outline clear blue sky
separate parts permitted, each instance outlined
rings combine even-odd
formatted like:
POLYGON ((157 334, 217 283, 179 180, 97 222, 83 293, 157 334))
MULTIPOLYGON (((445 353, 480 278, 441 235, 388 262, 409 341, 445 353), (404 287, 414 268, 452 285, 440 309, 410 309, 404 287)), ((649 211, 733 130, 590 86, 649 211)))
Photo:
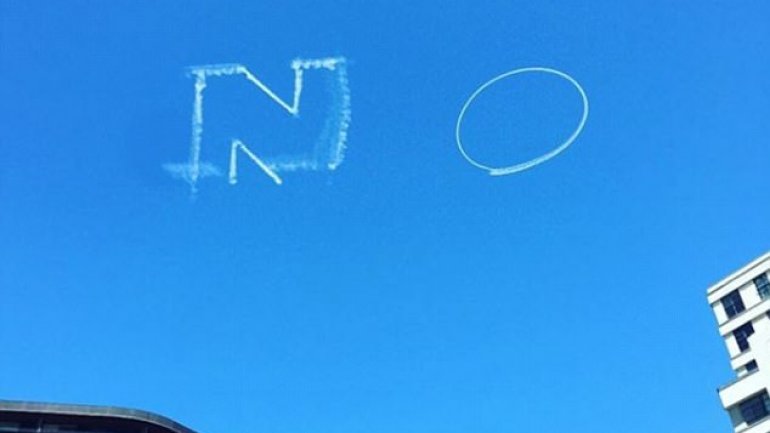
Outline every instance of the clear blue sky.
MULTIPOLYGON (((572 1, 244 1, 240 2, 0 1, 0 398, 128 406, 160 412, 204 433, 579 432, 727 432, 731 427, 714 390, 732 377, 727 356, 704 296, 707 286, 769 248, 770 6, 767 2, 572 1), (336 172, 287 174, 280 188, 247 164, 237 187, 220 178, 203 179, 197 199, 191 202, 187 186, 164 173, 162 163, 185 160, 190 142, 192 83, 184 68, 203 63, 242 62, 283 95, 292 94, 291 58, 346 55, 354 113, 346 161, 336 172), (592 110, 582 136, 561 156, 522 174, 493 178, 463 161, 454 143, 454 123, 462 104, 477 86, 501 72, 523 66, 551 66, 572 74, 588 91, 592 110)), ((468 115, 467 138, 476 155, 509 162, 564 134, 580 115, 576 95, 556 81, 529 79, 503 81, 468 115)), ((203 139, 225 162, 229 145, 215 134, 257 134, 267 129, 259 114, 274 108, 248 88, 223 83, 212 87, 211 133, 203 139)), ((291 128, 281 123, 272 132, 280 138, 291 128)))

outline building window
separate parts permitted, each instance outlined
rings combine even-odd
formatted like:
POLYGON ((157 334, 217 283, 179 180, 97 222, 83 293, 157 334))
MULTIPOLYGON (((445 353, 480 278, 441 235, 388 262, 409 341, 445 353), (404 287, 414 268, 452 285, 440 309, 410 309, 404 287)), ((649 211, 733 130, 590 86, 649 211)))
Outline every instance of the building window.
POLYGON ((724 308, 726 314, 729 319, 741 312, 745 310, 744 304, 738 290, 734 290, 734 291, 722 298, 721 302, 724 308))
POLYGON ((741 352, 743 352, 749 349, 748 337, 754 333, 754 329, 752 323, 748 322, 740 327, 733 331, 734 336, 741 352))
POLYGON ((767 390, 762 393, 754 396, 744 401, 739 404, 741 414, 745 422, 751 425, 768 416, 770 413, 768 406, 770 406, 770 400, 768 397, 767 390))
POLYGON ((746 370, 746 371, 750 373, 756 371, 758 368, 757 364, 755 360, 753 360, 749 362, 744 366, 746 370))
POLYGON ((759 296, 764 300, 770 297, 770 280, 768 280, 767 274, 763 274, 753 279, 753 282, 757 289, 759 296))

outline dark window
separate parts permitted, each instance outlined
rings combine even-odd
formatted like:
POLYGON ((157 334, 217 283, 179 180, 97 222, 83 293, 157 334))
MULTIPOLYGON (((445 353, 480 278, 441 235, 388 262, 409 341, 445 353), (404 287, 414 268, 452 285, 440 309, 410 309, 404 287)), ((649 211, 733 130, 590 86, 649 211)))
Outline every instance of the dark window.
POLYGON ((722 298, 721 302, 728 317, 731 318, 741 312, 745 310, 743 302, 738 290, 734 290, 734 291, 722 298))
POLYGON ((743 352, 749 349, 748 337, 754 333, 754 329, 751 322, 749 322, 734 330, 733 334, 740 349, 742 353, 743 352))
POLYGON ((768 410, 768 395, 766 391, 761 394, 752 397, 744 401, 739 404, 741 414, 743 418, 748 424, 752 424, 766 417, 770 413, 768 410))
POLYGON ((753 372, 757 370, 758 368, 757 364, 755 360, 753 360, 751 361, 745 365, 745 368, 747 372, 753 372))
POLYGON ((759 296, 764 300, 770 297, 770 282, 768 278, 767 274, 763 274, 753 279, 754 285, 756 286, 759 296))

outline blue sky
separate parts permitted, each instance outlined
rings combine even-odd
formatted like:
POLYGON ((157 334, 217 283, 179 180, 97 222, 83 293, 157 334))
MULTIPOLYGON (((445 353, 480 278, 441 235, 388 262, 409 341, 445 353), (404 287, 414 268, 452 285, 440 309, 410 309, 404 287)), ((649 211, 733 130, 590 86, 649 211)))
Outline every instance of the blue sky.
MULTIPOLYGON (((0 0, 0 286, 0 398, 129 406, 161 412, 202 432, 578 432, 730 431, 715 390, 733 374, 705 298, 705 287, 770 248, 767 192, 770 77, 770 6, 765 2, 607 2, 527 1, 207 2, 74 1, 66 3, 0 0), (280 188, 247 164, 236 187, 219 178, 204 179, 193 202, 188 187, 161 170, 162 163, 184 160, 189 152, 193 80, 184 73, 190 65, 243 62, 282 95, 292 94, 291 59, 339 55, 347 57, 353 116, 346 159, 336 172, 287 173, 280 188), (453 131, 460 108, 475 88, 499 73, 524 66, 549 66, 568 72, 586 88, 592 109, 584 132, 562 155, 527 172, 494 178, 468 164, 457 151, 453 131)), ((532 77, 501 82, 469 113, 466 138, 475 155, 491 161, 516 161, 546 150, 580 118, 579 98, 559 81, 532 77)), ((269 102, 254 96, 254 88, 223 83, 206 90, 213 99, 203 145, 226 162, 229 135, 297 137, 290 122, 272 123, 269 102)), ((307 109, 324 107, 309 97, 307 109)))

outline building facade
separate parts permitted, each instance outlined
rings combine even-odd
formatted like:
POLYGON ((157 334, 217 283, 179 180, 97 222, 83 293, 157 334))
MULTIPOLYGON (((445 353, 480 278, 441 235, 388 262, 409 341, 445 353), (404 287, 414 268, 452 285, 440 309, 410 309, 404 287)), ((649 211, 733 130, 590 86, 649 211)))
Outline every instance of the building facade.
POLYGON ((113 407, 10 401, 0 400, 0 433, 195 433, 194 431, 176 422, 162 416, 145 411, 113 407))
POLYGON ((735 433, 770 433, 770 365, 770 253, 766 253, 709 288, 707 292, 707 298, 717 321, 719 332, 725 343, 729 354, 731 366, 737 376, 734 380, 718 389, 719 397, 723 406, 729 414, 735 433))

